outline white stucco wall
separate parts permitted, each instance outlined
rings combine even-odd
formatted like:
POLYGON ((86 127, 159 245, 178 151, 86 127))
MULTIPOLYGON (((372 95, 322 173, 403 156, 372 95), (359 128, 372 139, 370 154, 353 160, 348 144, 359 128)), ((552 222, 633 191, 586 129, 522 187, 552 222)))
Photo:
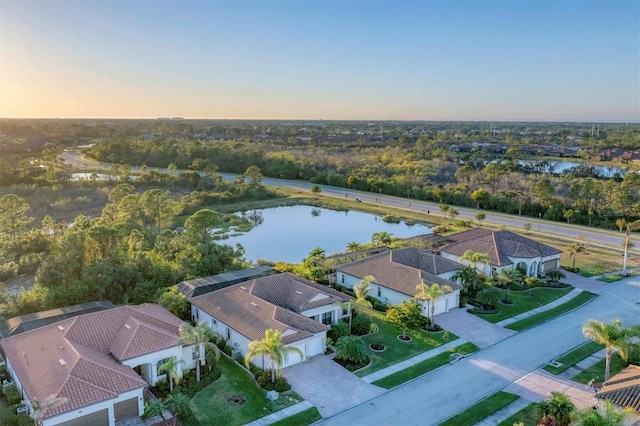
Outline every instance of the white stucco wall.
POLYGON ((330 305, 322 306, 300 312, 300 314, 306 317, 311 318, 319 322, 322 322, 322 314, 326 312, 332 312, 332 323, 338 322, 343 316, 343 308, 336 303, 330 305))
MULTIPOLYGON (((195 368, 195 363, 192 359, 191 352, 192 345, 188 346, 183 349, 181 345, 142 356, 123 361, 122 364, 133 368, 139 366, 150 365, 150 368, 143 368, 142 375, 145 380, 153 387, 158 381, 166 378, 166 374, 157 375, 157 363, 164 359, 174 357, 185 362, 184 364, 180 364, 176 367, 180 375, 182 375, 181 371, 195 368), (184 354, 188 354, 187 358, 184 354)), ((201 350, 201 357, 204 358, 204 352, 201 350)))
POLYGON ((92 405, 84 407, 78 410, 71 411, 58 416, 47 419, 43 422, 43 426, 53 426, 103 410, 108 408, 109 420, 109 425, 111 426, 115 425, 115 416, 114 405, 119 402, 127 400, 136 397, 138 400, 138 415, 141 416, 144 411, 143 389, 139 389, 127 392, 126 392, 111 400, 105 401, 92 405))
MULTIPOLYGON (((412 299, 412 296, 388 288, 380 285, 374 282, 370 283, 371 292, 369 292, 369 296, 377 299, 384 303, 396 305, 412 299)), ((460 294, 460 290, 458 289, 436 300, 436 315, 441 313, 448 312, 449 310, 458 306, 460 294)), ((360 283, 362 279, 338 271, 337 276, 338 284, 344 285, 350 288, 360 283)), ((425 316, 429 316, 426 308, 422 310, 425 316)))

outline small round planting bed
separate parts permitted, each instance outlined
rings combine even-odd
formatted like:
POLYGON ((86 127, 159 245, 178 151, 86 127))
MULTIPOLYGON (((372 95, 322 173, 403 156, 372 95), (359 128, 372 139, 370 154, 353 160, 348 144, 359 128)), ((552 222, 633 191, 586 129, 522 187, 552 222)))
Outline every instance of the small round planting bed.
POLYGON ((227 402, 232 405, 244 405, 246 402, 246 398, 242 395, 233 395, 227 399, 227 402))
POLYGON ((369 346, 370 349, 374 352, 383 352, 386 350, 386 346, 384 344, 375 342, 377 343, 371 343, 369 346))
POLYGON ((397 336, 398 340, 399 340, 403 342, 407 342, 407 343, 412 341, 412 338, 410 336, 406 335, 399 335, 397 336))
POLYGON ((499 303, 506 305, 513 305, 514 302, 511 300, 504 299, 499 301, 501 302, 499 303))

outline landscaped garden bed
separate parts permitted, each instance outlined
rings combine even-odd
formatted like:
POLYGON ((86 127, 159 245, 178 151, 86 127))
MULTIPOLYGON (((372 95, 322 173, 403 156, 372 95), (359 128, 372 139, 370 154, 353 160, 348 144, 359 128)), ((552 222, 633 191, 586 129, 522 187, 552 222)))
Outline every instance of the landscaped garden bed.
MULTIPOLYGON (((496 314, 492 312, 490 315, 480 315, 477 310, 471 312, 492 323, 496 323, 534 309, 552 302, 562 297, 572 291, 573 287, 559 288, 554 288, 538 287, 530 290, 520 291, 510 291, 509 299, 513 301, 513 305, 500 304, 500 311, 496 314)), ((501 300, 506 298, 506 290, 498 289, 498 291, 502 292, 505 296, 500 297, 501 300)))

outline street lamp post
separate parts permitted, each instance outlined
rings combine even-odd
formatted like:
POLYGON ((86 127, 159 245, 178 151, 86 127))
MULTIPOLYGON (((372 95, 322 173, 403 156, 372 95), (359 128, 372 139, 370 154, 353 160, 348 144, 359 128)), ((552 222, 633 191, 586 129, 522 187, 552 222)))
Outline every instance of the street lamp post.
POLYGON ((542 213, 540 212, 539 212, 539 222, 538 220, 539 228, 539 233, 541 229, 541 217, 542 213))

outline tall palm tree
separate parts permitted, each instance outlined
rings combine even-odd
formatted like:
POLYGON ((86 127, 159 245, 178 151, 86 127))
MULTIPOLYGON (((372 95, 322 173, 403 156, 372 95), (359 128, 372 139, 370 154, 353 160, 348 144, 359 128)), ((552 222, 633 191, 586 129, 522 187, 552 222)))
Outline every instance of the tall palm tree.
POLYGON ((571 420, 570 416, 576 407, 568 397, 563 393, 552 391, 550 398, 537 404, 537 410, 542 422, 546 424, 550 423, 559 426, 565 426, 569 424, 571 420))
POLYGON ((584 245, 577 243, 570 243, 566 248, 566 249, 569 253, 571 259, 572 257, 572 267, 575 269, 576 258, 577 254, 581 253, 586 252, 586 248, 584 245))
POLYGON ((372 305, 366 297, 371 290, 370 283, 375 279, 372 275, 367 275, 360 283, 354 286, 354 290, 356 298, 352 303, 353 309, 359 314, 363 313, 366 308, 372 308, 372 305))
POLYGON ((469 293, 469 290, 478 290, 479 275, 478 271, 474 268, 470 266, 466 266, 460 270, 452 277, 455 279, 460 281, 466 293, 469 293))
POLYGON ((381 246, 390 244, 392 241, 392 234, 385 231, 379 231, 381 232, 377 232, 372 235, 372 242, 374 246, 381 246))
MULTIPOLYGON (((439 284, 435 283, 429 286, 422 281, 416 287, 417 292, 416 298, 423 300, 430 300, 430 325, 434 326, 435 303, 436 299, 445 295, 452 292, 453 290, 449 285, 445 285, 441 286, 439 284)), ((427 328, 427 337, 429 334, 429 328, 427 328)))
POLYGON ((179 384, 181 379, 181 375, 177 371, 178 365, 184 364, 184 360, 179 360, 175 357, 170 357, 166 362, 159 366, 158 373, 166 373, 169 381, 170 392, 174 391, 173 390, 173 384, 179 384))
POLYGON ((477 264, 479 263, 490 264, 490 256, 486 253, 475 252, 471 250, 466 250, 463 254, 459 259, 460 264, 465 261, 470 262, 474 269, 477 269, 477 264))
POLYGON ((200 350, 202 345, 207 350, 214 351, 217 360, 219 353, 219 349, 212 341, 216 334, 207 324, 202 322, 194 326, 184 321, 180 326, 179 331, 179 343, 185 345, 195 345, 196 375, 196 381, 200 382, 200 375, 201 355, 200 350))
POLYGON ((607 323, 594 320, 588 321, 583 327, 582 331, 584 336, 598 343, 605 345, 605 382, 610 378, 610 371, 611 357, 614 349, 618 351, 622 359, 627 361, 631 344, 630 339, 633 337, 640 337, 640 326, 624 327, 619 319, 614 319, 611 323, 607 323))
POLYGON ((523 280, 523 275, 518 269, 514 268, 512 269, 504 269, 500 271, 499 278, 500 282, 505 286, 507 290, 505 302, 509 302, 509 297, 510 289, 513 284, 518 284, 523 280))
POLYGON ((297 347, 286 345, 282 343, 282 333, 278 330, 266 329, 264 339, 250 342, 248 346, 248 351, 245 360, 246 366, 249 367, 251 360, 257 356, 267 356, 269 360, 269 365, 271 370, 272 382, 275 382, 276 369, 280 369, 282 365, 286 363, 290 353, 297 353, 302 359, 305 355, 297 347))

